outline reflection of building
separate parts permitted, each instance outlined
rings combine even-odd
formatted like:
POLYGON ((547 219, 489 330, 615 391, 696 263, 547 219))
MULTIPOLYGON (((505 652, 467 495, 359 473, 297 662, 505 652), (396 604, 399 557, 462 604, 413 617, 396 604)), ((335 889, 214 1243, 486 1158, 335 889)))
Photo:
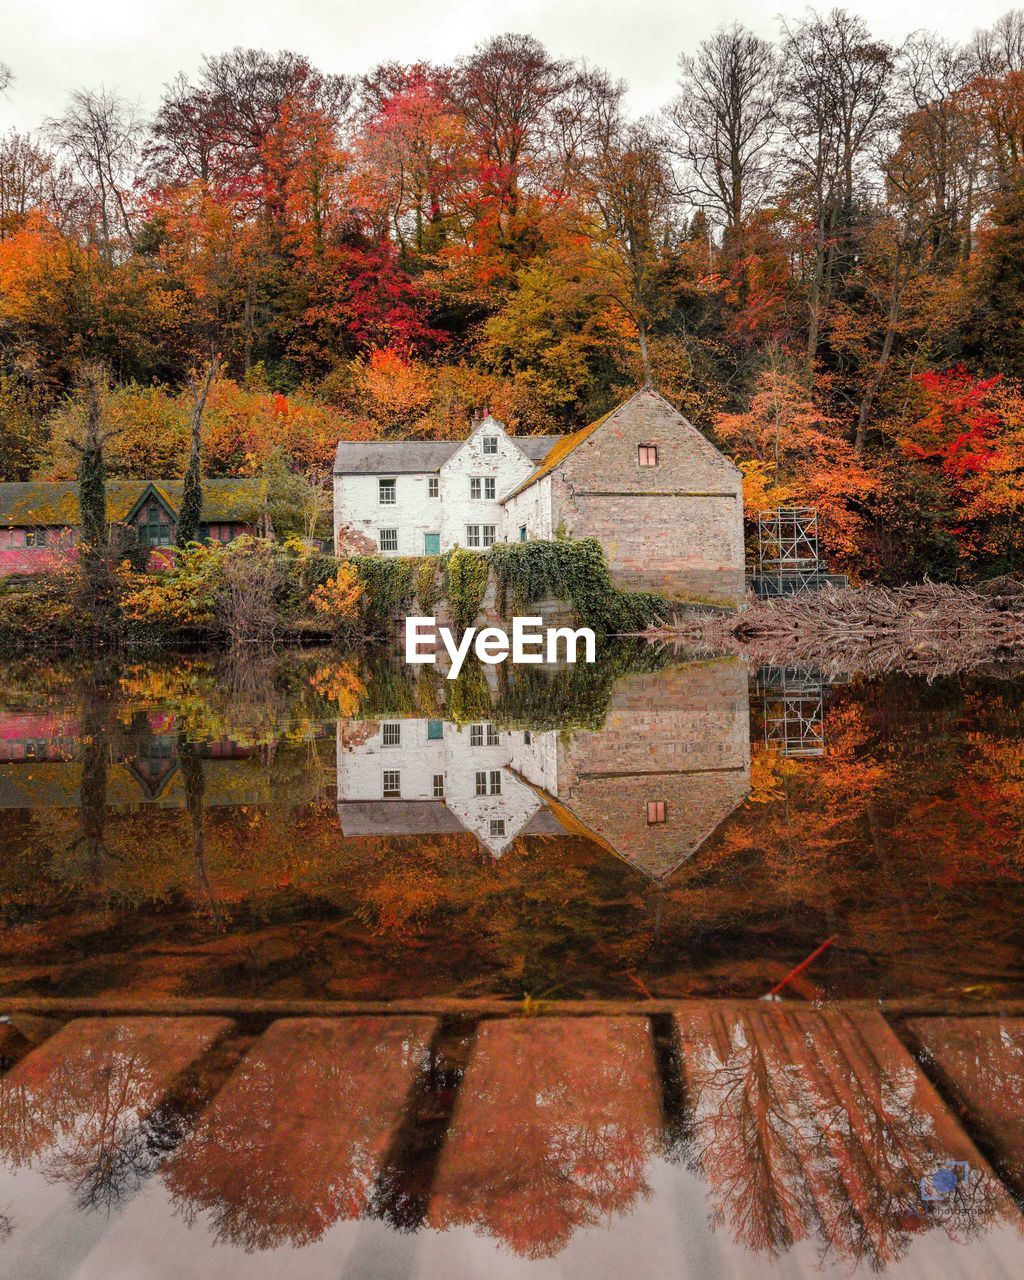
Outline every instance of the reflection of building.
POLYGON ((508 768, 516 743, 531 734, 499 730, 489 722, 460 727, 440 720, 408 719, 381 722, 367 727, 365 733, 352 734, 345 721, 338 724, 338 808, 344 835, 432 834, 470 830, 495 855, 500 855, 519 834, 559 831, 536 792, 508 768))
POLYGON ((747 670, 739 661, 721 660, 674 667, 657 673, 627 676, 617 683, 603 728, 564 734, 557 731, 501 730, 485 723, 466 727, 424 719, 383 721, 359 727, 339 724, 337 777, 340 818, 345 835, 428 834, 469 829, 497 856, 519 835, 552 832, 589 837, 657 881, 671 875, 742 801, 749 788, 750 769, 747 670))
POLYGON ((750 786, 750 750, 747 669, 742 662, 728 659, 677 666, 651 674, 626 676, 616 684, 608 717, 600 730, 577 732, 567 744, 555 735, 546 750, 538 744, 512 761, 525 778, 544 791, 566 829, 587 833, 654 880, 667 878, 696 851, 745 798, 750 786))
MULTIPOLYGON (((81 725, 77 717, 53 717, 41 712, 6 712, 0 715, 0 809, 76 808, 80 802, 81 725)), ((109 768, 106 780, 106 804, 113 809, 132 809, 144 804, 168 808, 185 808, 185 785, 179 766, 179 738, 171 716, 156 713, 144 719, 140 731, 114 734, 109 745, 109 768)), ((267 803, 269 787, 258 749, 225 740, 200 745, 204 783, 204 805, 213 806, 267 803)))

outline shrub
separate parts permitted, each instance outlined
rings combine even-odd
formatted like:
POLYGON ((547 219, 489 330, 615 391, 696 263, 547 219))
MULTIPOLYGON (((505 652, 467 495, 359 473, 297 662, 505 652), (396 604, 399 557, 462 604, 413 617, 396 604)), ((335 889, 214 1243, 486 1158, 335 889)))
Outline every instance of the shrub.
POLYGON ((335 575, 316 587, 307 599, 315 612, 326 619, 336 632, 350 629, 358 617, 360 601, 366 590, 355 567, 349 563, 343 562, 338 565, 335 575))

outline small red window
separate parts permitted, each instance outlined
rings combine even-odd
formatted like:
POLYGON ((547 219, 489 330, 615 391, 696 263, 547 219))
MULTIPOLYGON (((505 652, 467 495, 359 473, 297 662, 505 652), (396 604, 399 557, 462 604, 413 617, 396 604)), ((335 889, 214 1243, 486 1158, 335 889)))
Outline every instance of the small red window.
POLYGON ((647 803, 646 809, 647 813, 647 825, 660 825, 666 822, 667 811, 666 802, 662 801, 652 801, 647 803))
POLYGON ((653 467, 658 465, 658 453, 657 446, 649 445, 638 445, 638 465, 642 467, 653 467))

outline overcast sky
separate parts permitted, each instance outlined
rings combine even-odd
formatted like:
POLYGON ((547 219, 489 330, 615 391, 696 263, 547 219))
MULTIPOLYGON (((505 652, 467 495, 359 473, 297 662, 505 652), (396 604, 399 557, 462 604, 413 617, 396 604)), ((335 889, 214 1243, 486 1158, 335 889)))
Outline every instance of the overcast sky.
MULTIPOLYGON (((800 15, 806 5, 768 0, 728 0, 721 4, 683 0, 343 0, 0 0, 0 61, 8 63, 16 77, 5 98, 0 97, 0 128, 30 129, 60 111, 69 89, 107 85, 151 109, 163 85, 179 71, 194 74, 202 56, 239 45, 300 51, 325 71, 359 73, 384 60, 449 62, 495 32, 520 31, 535 34, 555 55, 581 57, 628 81, 636 112, 655 110, 673 96, 678 53, 690 50, 719 24, 738 19, 767 37, 776 34, 779 14, 800 15)), ((898 42, 912 29, 926 27, 952 38, 964 38, 1012 6, 1004 0, 959 0, 864 0, 845 6, 863 15, 877 36, 898 42)))

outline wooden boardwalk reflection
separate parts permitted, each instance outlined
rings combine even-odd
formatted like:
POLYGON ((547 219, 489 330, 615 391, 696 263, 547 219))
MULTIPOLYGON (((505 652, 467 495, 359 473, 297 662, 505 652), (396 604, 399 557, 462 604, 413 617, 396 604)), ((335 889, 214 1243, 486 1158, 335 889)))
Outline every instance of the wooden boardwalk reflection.
POLYGON ((543 1015, 469 1020, 408 1015, 248 1020, 204 1017, 79 1018, 43 1040, 0 1076, 0 1278, 90 1280, 115 1277, 309 1277, 542 1275, 745 1276, 880 1273, 995 1277, 1024 1275, 1024 1222, 1013 1197, 1024 1181, 1024 1020, 1002 1016, 917 1017, 898 1027, 863 1009, 721 1001, 684 1004, 656 1017, 543 1015))

